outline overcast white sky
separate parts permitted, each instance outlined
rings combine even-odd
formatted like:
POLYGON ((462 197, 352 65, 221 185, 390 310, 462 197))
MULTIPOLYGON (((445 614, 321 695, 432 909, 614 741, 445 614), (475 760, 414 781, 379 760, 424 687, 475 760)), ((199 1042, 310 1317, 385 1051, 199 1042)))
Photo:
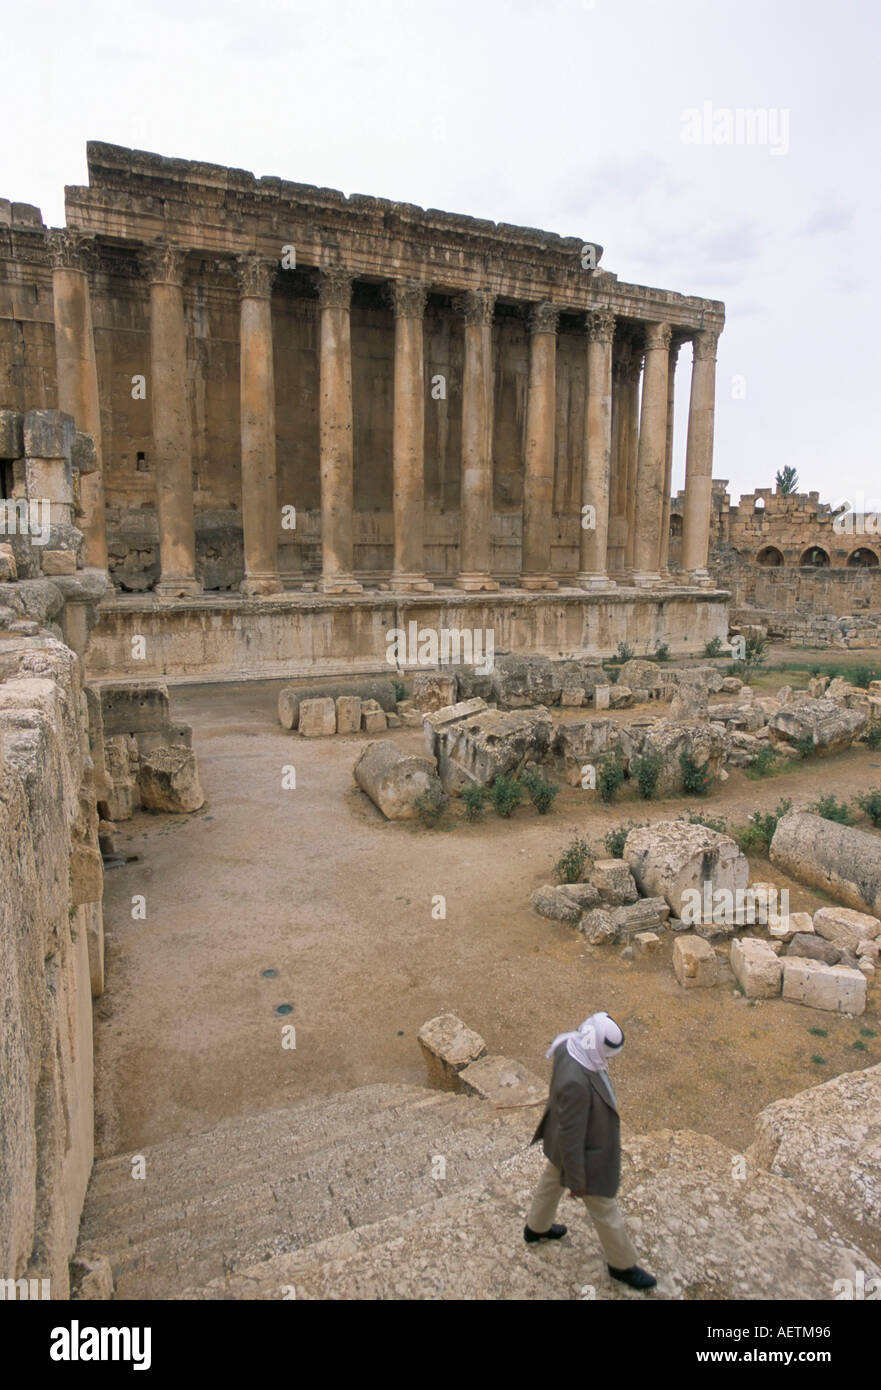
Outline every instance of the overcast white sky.
MULTIPOLYGON (((370 0, 136 0, 132 4, 31 0, 3 16, 3 119, 0 131, 0 195, 40 205, 47 224, 64 225, 63 186, 86 182, 85 143, 94 139, 560 232, 604 245, 603 266, 625 280, 725 300, 728 320, 719 349, 715 476, 730 479, 734 495, 768 484, 784 463, 797 467, 801 486, 832 502, 861 492, 881 508, 879 401, 881 362, 879 115, 881 7, 876 0, 739 0, 370 0), (771 122, 768 144, 688 143, 685 114, 709 103, 720 136, 727 111, 762 108, 771 122)), ((675 487, 682 485, 689 349, 680 358, 675 487)))

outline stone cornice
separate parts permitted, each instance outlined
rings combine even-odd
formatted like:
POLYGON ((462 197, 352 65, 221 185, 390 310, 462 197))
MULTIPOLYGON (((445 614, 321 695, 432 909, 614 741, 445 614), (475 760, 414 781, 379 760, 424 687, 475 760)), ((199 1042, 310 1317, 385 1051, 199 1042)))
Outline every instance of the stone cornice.
POLYGON ((349 269, 338 266, 323 268, 319 282, 319 302, 322 309, 332 307, 349 309, 351 305, 352 285, 354 275, 349 269))
POLYGON ((236 257, 236 274, 241 298, 270 299, 277 266, 271 262, 257 255, 245 253, 236 257))

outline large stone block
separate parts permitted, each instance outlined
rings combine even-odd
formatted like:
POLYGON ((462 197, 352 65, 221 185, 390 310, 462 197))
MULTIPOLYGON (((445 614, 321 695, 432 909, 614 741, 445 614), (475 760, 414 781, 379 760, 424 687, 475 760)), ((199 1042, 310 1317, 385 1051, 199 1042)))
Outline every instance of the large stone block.
POLYGON ((350 734, 360 732, 361 723, 362 702, 360 696, 339 696, 336 700, 336 733, 341 734, 350 734))
POLYGON ((804 700, 787 705, 769 719, 768 726, 772 738, 793 745, 809 737, 816 752, 831 753, 847 747, 864 732, 868 724, 868 715, 857 709, 848 709, 831 699, 825 698, 817 700, 804 700))
POLYGON ((418 1031, 418 1041, 427 1067, 429 1084, 442 1090, 457 1091, 461 1089, 459 1074, 470 1065, 486 1055, 486 1046, 482 1038, 472 1030, 468 1029, 461 1019, 449 1012, 429 1020, 418 1031))
POLYGON ((493 674, 493 692, 495 700, 504 709, 517 709, 558 704, 564 678, 559 670, 547 657, 507 653, 496 658, 493 674))
POLYGON ((415 819, 420 815, 419 803, 442 807, 446 801, 433 760, 405 753, 389 739, 369 743, 354 764, 354 777, 357 784, 388 819, 415 819))
POLYGON ((392 680, 380 678, 371 679, 367 678, 358 680, 313 682, 284 687, 279 694, 278 703, 279 722, 286 729, 294 729, 298 727, 300 703, 308 699, 356 695, 364 701, 374 699, 385 712, 394 712, 397 698, 395 686, 392 680))
POLYGON ((189 749, 178 747, 159 747, 141 758, 138 775, 138 785, 142 806, 148 810, 178 814, 193 812, 203 806, 205 798, 200 784, 195 754, 189 749))
POLYGON ((840 824, 806 811, 792 811, 779 821, 770 848, 770 861, 800 883, 819 888, 848 907, 876 917, 881 915, 881 855, 878 838, 864 831, 840 824))
POLYGON ((866 977, 859 971, 842 965, 829 965, 822 961, 787 955, 783 960, 783 999, 822 1010, 858 1015, 864 1013, 867 987, 866 977))
POLYGON ((647 896, 661 896, 666 900, 674 917, 682 919, 684 911, 693 905, 696 891, 703 901, 705 884, 711 884, 711 893, 724 889, 733 895, 746 888, 749 877, 748 861, 731 838, 702 826, 677 821, 660 823, 631 830, 625 843, 623 857, 630 869, 641 893, 647 896))
POLYGON ((23 426, 24 455, 29 458, 42 459, 71 459, 76 432, 73 416, 57 410, 39 409, 25 412, 23 426))
MULTIPOLYGON (((823 907, 816 910, 813 917, 813 928, 818 935, 831 942, 839 949, 855 953, 862 942, 875 940, 881 933, 881 920, 873 916, 842 907, 823 907)), ((879 843, 879 854, 881 854, 881 843, 879 843)))
POLYGON ((420 672, 413 677, 412 699, 415 708, 423 712, 431 712, 456 704, 458 691, 456 676, 434 672, 420 672))
POLYGON ((622 906, 634 903, 638 895, 635 881, 629 868, 623 859, 607 859, 595 861, 590 873, 590 882, 596 887, 603 902, 611 906, 622 906))
POLYGON ((457 1074, 461 1091, 466 1094, 477 1096, 500 1108, 515 1108, 533 1106, 547 1098, 548 1086, 518 1061, 498 1056, 485 1056, 467 1065, 457 1074))
POLYGON ((134 734, 165 729, 170 725, 170 707, 167 687, 159 682, 145 682, 131 681, 102 686, 100 690, 101 709, 105 737, 120 734, 134 734))
POLYGON ((310 738, 333 735, 336 731, 336 707, 333 697, 325 697, 302 701, 299 711, 299 732, 302 737, 310 738))
POLYGON ((745 995, 750 998, 770 998, 780 995, 783 969, 782 963, 768 942, 759 938, 734 938, 731 944, 730 964, 733 972, 745 995))
POLYGON ((498 776, 515 772, 528 761, 542 762, 549 753, 553 724, 549 711, 540 707, 536 709, 510 711, 486 710, 466 719, 454 721, 437 730, 435 740, 439 770, 447 791, 458 791, 468 784, 489 785, 498 776))
POLYGON ((700 937, 680 934, 675 938, 673 948, 673 962, 674 972, 679 983, 685 988, 712 987, 718 982, 718 965, 715 952, 709 942, 700 937))
POLYGON ((16 460, 22 457, 24 452, 23 417, 20 412, 3 408, 0 412, 0 458, 7 460, 16 460))
POLYGON ((682 756, 686 753, 697 765, 706 766, 709 779, 716 780, 722 771, 727 751, 726 735, 720 729, 709 723, 657 723, 647 731, 643 744, 643 752, 657 754, 662 762, 655 794, 662 797, 683 792, 682 756))

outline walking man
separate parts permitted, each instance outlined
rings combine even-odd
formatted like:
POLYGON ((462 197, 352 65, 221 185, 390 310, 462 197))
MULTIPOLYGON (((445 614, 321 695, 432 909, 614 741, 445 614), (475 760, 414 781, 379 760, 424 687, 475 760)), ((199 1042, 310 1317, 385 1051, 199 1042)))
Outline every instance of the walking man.
POLYGON ((637 1265, 637 1253, 627 1232, 615 1200, 620 1180, 620 1124, 615 1094, 608 1072, 608 1059, 618 1053, 625 1039, 622 1031, 606 1012, 595 1013, 575 1031, 557 1035, 546 1055, 554 1059, 548 1105, 531 1143, 542 1139, 547 1163, 532 1201, 523 1235, 527 1243, 563 1237, 567 1226, 551 1223, 566 1187, 574 1197, 582 1198, 602 1244, 610 1275, 633 1288, 644 1291, 656 1286, 656 1278, 637 1265))

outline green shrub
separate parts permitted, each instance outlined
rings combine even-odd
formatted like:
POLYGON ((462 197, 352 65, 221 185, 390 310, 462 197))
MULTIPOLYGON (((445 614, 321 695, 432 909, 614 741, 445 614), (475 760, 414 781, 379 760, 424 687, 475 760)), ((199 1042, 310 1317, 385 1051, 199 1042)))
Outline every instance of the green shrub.
POLYGON ((709 773, 709 761, 701 765, 688 751, 683 751, 680 757, 680 766, 684 792, 693 795, 703 795, 708 792, 712 784, 712 779, 709 773))
POLYGON ((476 784, 464 788, 461 795, 465 808, 465 815, 467 820, 472 822, 482 818, 485 807, 486 792, 484 787, 476 784))
POLYGON ((881 791, 876 790, 867 793, 857 798, 857 803, 860 808, 867 816, 875 827, 881 827, 881 791))
POLYGON ((715 636, 706 643, 703 654, 707 658, 714 658, 720 655, 722 648, 722 640, 717 636, 715 636))
POLYGON ((655 650, 650 659, 660 663, 670 661, 670 651, 669 644, 665 642, 659 642, 656 646, 655 650))
POLYGON ((645 823, 639 823, 629 820, 628 822, 612 829, 607 833, 604 839, 604 846, 609 858, 622 858, 625 842, 631 829, 640 828, 645 823))
POLYGON ((587 842, 583 839, 575 836, 570 844, 561 855, 554 867, 554 874, 561 883, 574 883, 581 882, 584 871, 588 863, 593 860, 587 842))
POLYGON ((423 825, 427 828, 435 828, 439 823, 447 804, 447 797, 438 787, 423 793, 414 804, 419 817, 423 825))
POLYGON ((826 1065, 827 1059, 823 1056, 819 1054, 815 1054, 811 1056, 811 1062, 817 1065, 826 1065))
POLYGON ((622 640, 617 644, 617 656, 619 661, 623 663, 633 659, 635 654, 633 649, 629 644, 622 640))
POLYGON ((747 770, 751 776, 760 777, 767 775, 772 769, 778 758, 778 750, 769 744, 765 744, 759 751, 747 770))
POLYGON ((725 820, 721 818, 715 818, 706 813, 691 811, 684 815, 680 815, 677 819, 693 825, 700 825, 722 834, 729 834, 725 820))
POLYGON ((815 752, 815 746, 812 735, 807 734, 794 741, 793 746, 798 755, 804 760, 813 756, 815 752))
POLYGON ((393 685, 396 702, 403 701, 406 697, 406 687, 400 680, 394 680, 393 685))
POLYGON ((838 802, 834 794, 829 793, 820 796, 818 800, 811 808, 815 813, 826 819, 844 825, 852 825, 853 818, 846 802, 838 802))
POLYGON ((509 818, 522 801, 523 789, 517 777, 500 775, 495 778, 489 793, 489 798, 496 812, 504 818, 509 818))
POLYGON ((881 750, 881 721, 871 726, 866 733, 864 741, 870 750, 875 751, 881 750))
POLYGON ((620 669, 615 666, 604 666, 604 672, 608 679, 609 684, 616 684, 618 681, 620 673, 620 669))
POLYGON ((846 677, 852 685, 856 686, 863 689, 867 689, 870 683, 877 678, 877 673, 874 669, 863 666, 855 666, 849 671, 846 677))
POLYGON ((598 764, 597 771, 597 785, 603 802, 611 802, 625 780, 625 770, 623 757, 620 748, 616 748, 611 752, 605 754, 598 764))
POLYGON ((757 812, 752 815, 747 825, 736 828, 732 833, 744 854, 754 850, 764 853, 768 851, 779 821, 791 809, 792 803, 790 798, 784 798, 778 804, 774 811, 766 813, 757 812))
POLYGON ((522 774, 521 781, 529 792, 532 801, 541 816, 548 813, 560 789, 558 785, 549 781, 539 771, 529 771, 522 774))
POLYGON ((654 796, 663 765, 663 757, 659 751, 652 749, 648 749, 631 761, 631 777, 635 777, 641 797, 648 800, 654 796))

